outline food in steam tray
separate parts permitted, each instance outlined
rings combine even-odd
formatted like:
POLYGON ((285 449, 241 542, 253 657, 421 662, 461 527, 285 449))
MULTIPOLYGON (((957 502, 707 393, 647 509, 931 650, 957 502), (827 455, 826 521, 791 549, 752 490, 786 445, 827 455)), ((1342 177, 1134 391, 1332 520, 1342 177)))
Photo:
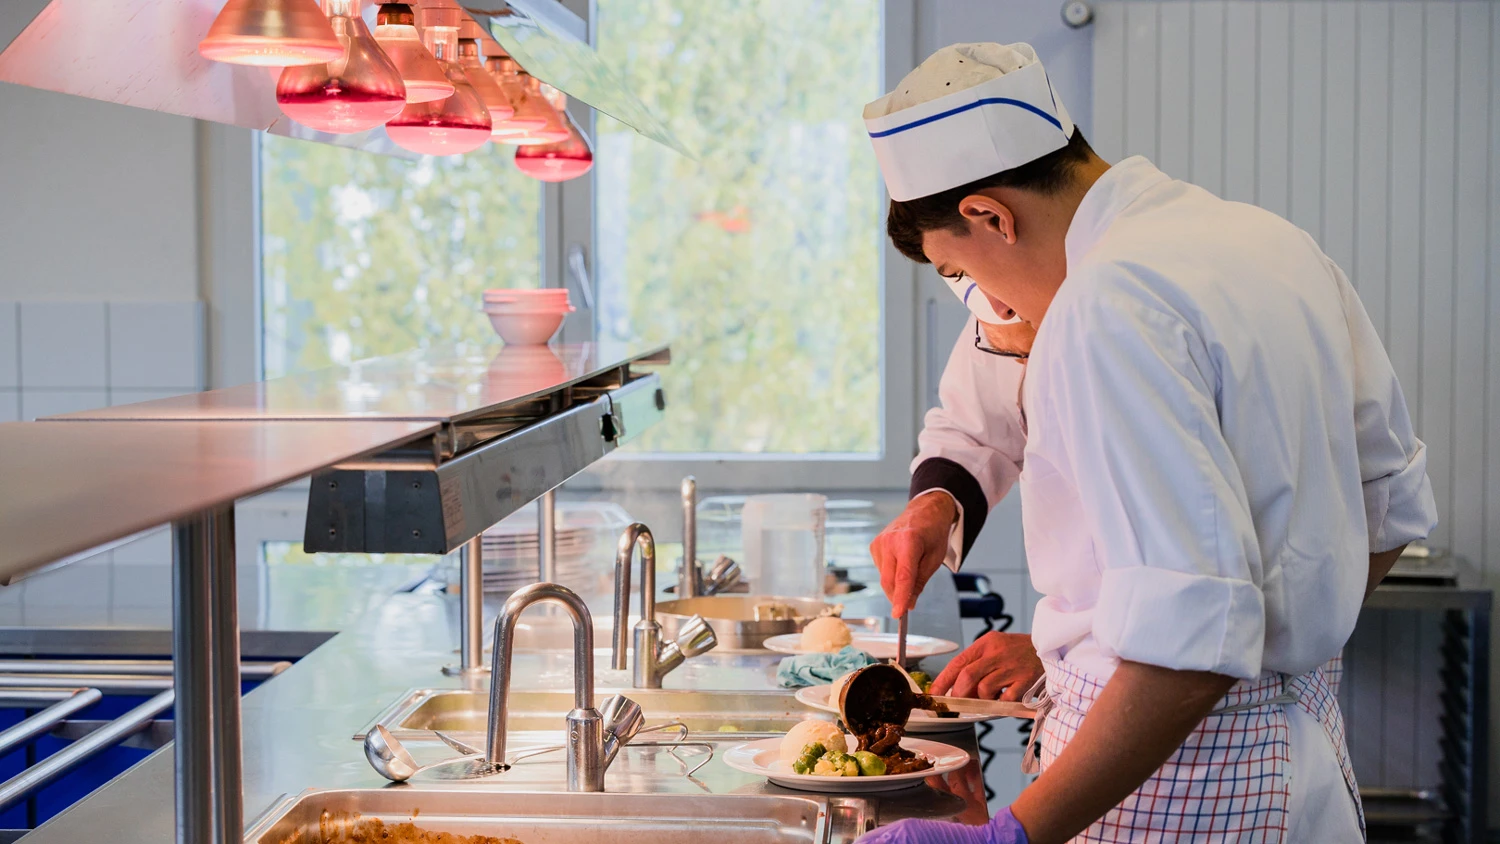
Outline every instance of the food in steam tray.
POLYGON ((523 844, 518 839, 496 836, 459 834, 424 830, 410 822, 386 823, 378 818, 361 818, 324 812, 320 820, 317 838, 311 841, 301 833, 278 844, 523 844))

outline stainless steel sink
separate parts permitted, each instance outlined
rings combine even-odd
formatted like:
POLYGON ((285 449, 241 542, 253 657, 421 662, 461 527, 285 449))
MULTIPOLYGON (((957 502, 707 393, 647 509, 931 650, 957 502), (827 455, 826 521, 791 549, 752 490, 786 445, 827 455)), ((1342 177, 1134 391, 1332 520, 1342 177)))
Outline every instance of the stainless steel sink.
MULTIPOLYGON (((811 714, 790 692, 770 691, 705 692, 701 691, 628 689, 620 691, 641 705, 649 725, 681 720, 692 733, 756 734, 784 732, 811 714)), ((399 734, 438 731, 457 733, 483 733, 486 729, 488 695, 486 691, 421 689, 410 691, 354 736, 360 741, 376 722, 399 734)), ((565 714, 573 707, 572 691, 511 691, 507 729, 513 732, 551 732, 563 730, 565 714)), ((613 692, 602 689, 596 693, 596 704, 613 692)))
POLYGON ((379 820, 386 824, 412 823, 424 831, 518 839, 522 844, 699 844, 707 833, 719 844, 846 844, 874 826, 873 806, 861 799, 818 796, 570 793, 509 792, 482 790, 425 790, 417 787, 349 790, 312 790, 276 805, 246 833, 246 844, 329 844, 361 822, 379 820))

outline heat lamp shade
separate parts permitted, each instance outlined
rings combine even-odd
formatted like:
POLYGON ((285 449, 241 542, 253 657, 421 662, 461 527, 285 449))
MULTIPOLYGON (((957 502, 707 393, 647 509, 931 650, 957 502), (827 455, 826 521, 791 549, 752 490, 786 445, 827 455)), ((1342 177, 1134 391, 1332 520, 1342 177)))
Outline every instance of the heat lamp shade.
POLYGON ((443 69, 422 41, 414 23, 414 14, 408 4, 386 3, 381 5, 377 15, 377 25, 373 35, 401 74, 407 93, 407 103, 419 103, 444 99, 452 95, 455 90, 443 69))
POLYGON ((276 91, 278 105, 286 115, 297 122, 318 130, 335 134, 350 134, 371 129, 384 123, 401 112, 406 102, 406 90, 399 71, 372 36, 360 15, 360 0, 328 0, 329 21, 346 50, 339 60, 323 64, 283 68, 276 91))
POLYGON ((281 67, 328 63, 340 59, 344 53, 344 48, 326 16, 314 0, 228 0, 198 46, 199 53, 206 59, 234 64, 281 67))

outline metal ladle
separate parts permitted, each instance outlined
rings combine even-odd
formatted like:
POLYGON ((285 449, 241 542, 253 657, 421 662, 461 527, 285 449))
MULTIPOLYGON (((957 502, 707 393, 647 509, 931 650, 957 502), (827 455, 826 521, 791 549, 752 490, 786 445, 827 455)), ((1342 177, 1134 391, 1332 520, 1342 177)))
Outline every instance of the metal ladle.
POLYGON ((417 775, 426 771, 463 762, 474 766, 470 776, 481 776, 491 772, 488 765, 481 756, 471 754, 444 760, 426 765, 419 765, 408 749, 384 726, 377 724, 367 734, 364 741, 365 756, 376 772, 393 782, 404 782, 417 775))
POLYGON ((913 690, 910 676, 903 670, 891 664, 875 664, 855 671, 843 685, 837 702, 841 719, 855 736, 868 735, 881 725, 893 724, 904 727, 913 709, 925 709, 941 714, 948 709, 930 696, 913 690))

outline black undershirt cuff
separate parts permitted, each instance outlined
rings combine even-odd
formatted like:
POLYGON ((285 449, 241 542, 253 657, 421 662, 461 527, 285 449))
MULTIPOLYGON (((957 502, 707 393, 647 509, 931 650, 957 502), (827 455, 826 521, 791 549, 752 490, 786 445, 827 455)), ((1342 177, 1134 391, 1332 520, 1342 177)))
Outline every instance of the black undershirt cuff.
POLYGON ((922 493, 934 489, 941 489, 950 493, 962 508, 963 516, 962 559, 967 556, 983 526, 989 510, 987 499, 979 483, 969 471, 955 462, 946 458, 934 457, 923 461, 913 472, 909 490, 909 498, 913 498, 922 493))

